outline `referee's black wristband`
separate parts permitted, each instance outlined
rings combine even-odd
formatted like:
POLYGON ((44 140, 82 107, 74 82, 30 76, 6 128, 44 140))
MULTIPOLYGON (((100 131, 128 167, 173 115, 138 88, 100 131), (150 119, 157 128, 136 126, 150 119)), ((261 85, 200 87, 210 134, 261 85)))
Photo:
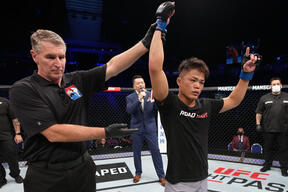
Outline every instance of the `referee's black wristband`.
POLYGON ((21 135, 21 133, 17 133, 14 135, 21 135))

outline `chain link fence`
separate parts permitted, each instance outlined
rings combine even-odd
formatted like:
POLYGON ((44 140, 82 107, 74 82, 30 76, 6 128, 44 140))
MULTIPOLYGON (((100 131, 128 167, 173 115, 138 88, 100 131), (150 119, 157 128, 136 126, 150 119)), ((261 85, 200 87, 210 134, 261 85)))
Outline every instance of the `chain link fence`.
MULTIPOLYGON (((236 134, 239 127, 242 127, 249 138, 251 146, 256 143, 264 146, 262 133, 256 132, 255 123, 255 110, 260 97, 270 91, 268 85, 258 85, 249 87, 245 97, 241 104, 237 107, 229 111, 219 114, 213 118, 209 131, 209 143, 208 147, 209 159, 215 159, 220 160, 242 162, 246 163, 259 164, 263 164, 263 151, 259 153, 253 152, 250 150, 246 152, 236 152, 232 150, 229 145, 236 134)), ((114 123, 127 123, 129 126, 130 116, 126 111, 126 96, 135 91, 131 88, 109 88, 108 91, 97 93, 95 93, 91 100, 89 107, 89 118, 88 116, 89 126, 104 127, 114 123)), ((90 153, 95 159, 112 158, 117 158, 125 156, 133 156, 132 149, 132 142, 130 137, 123 138, 109 138, 96 140, 88 142, 88 149, 90 153)), ((205 87, 200 97, 215 98, 223 98, 228 96, 234 87, 227 86, 223 87, 205 87)), ((276 142, 275 148, 274 163, 275 166, 279 166, 278 161, 278 147, 276 142)), ((6 96, 8 89, 0 86, 0 94, 6 96)), ((148 146, 144 144, 143 150, 143 154, 149 154, 148 146)), ((170 89, 177 94, 178 89, 170 89)), ((288 88, 285 84, 283 87, 283 91, 288 88)))
MULTIPOLYGON (((245 97, 241 104, 237 107, 229 111, 219 114, 213 118, 209 131, 209 148, 208 146, 209 159, 213 159, 258 164, 262 164, 264 161, 263 150, 259 152, 250 151, 253 144, 259 144, 262 150, 264 145, 262 133, 256 132, 255 121, 255 110, 260 97, 265 94, 270 92, 269 85, 250 86, 245 97), (237 131, 241 127, 245 130, 245 135, 249 137, 250 145, 250 150, 245 152, 237 152, 232 150, 230 145, 234 136, 236 135, 237 131)), ((106 126, 113 123, 125 123, 129 124, 130 118, 129 114, 126 111, 126 101, 125 97, 133 91, 133 89, 126 88, 122 88, 121 91, 113 92, 104 92, 95 94, 92 99, 90 105, 89 122, 91 126, 106 126)), ((208 87, 204 89, 200 97, 215 98, 223 98, 228 96, 234 87, 230 86, 226 86, 224 87, 208 87)), ((108 158, 113 158, 118 157, 119 154, 123 152, 131 152, 132 148, 131 145, 125 145, 123 148, 121 138, 119 142, 120 147, 118 148, 112 145, 113 153, 108 158)), ((276 142, 274 153, 275 151, 275 160, 274 165, 278 166, 278 147, 276 142)), ((170 89, 177 94, 178 89, 170 89)), ((92 154, 97 154, 97 150, 95 150, 92 154)), ((106 153, 111 153, 111 150, 107 150, 106 153)), ((287 88, 287 86, 283 86, 283 88, 287 88)))

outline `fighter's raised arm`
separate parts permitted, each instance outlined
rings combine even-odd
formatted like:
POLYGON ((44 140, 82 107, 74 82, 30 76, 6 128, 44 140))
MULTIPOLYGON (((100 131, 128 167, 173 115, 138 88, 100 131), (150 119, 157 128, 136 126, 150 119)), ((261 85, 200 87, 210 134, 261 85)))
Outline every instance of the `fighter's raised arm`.
POLYGON ((232 91, 228 97, 224 98, 224 104, 220 112, 224 112, 238 106, 240 104, 244 97, 246 93, 249 83, 249 81, 253 78, 254 72, 255 68, 256 70, 256 65, 261 62, 262 57, 258 54, 250 54, 250 48, 248 47, 247 46, 245 54, 242 59, 242 67, 240 75, 240 79, 234 90, 232 91))
MULTIPOLYGON (((105 79, 106 81, 113 77, 117 75, 128 68, 134 63, 149 50, 154 32, 158 25, 158 23, 152 23, 142 40, 140 41, 132 47, 124 52, 115 56, 108 61, 107 64, 106 76, 105 79)), ((163 18, 163 15, 172 8, 174 7, 174 3, 170 3, 166 4, 166 2, 162 4, 161 4, 158 9, 156 15, 158 19, 163 18)), ((165 41, 165 38, 166 32, 164 29, 162 33, 160 33, 163 41, 165 41)), ((166 26, 169 23, 169 18, 165 20, 168 23, 164 25, 166 26)))
POLYGON ((168 1, 161 4, 158 8, 156 12, 157 21, 156 22, 157 24, 156 29, 153 36, 149 54, 149 71, 154 98, 161 102, 162 101, 167 97, 169 89, 168 84, 167 78, 163 70, 164 55, 163 44, 161 37, 161 33, 165 31, 166 29, 167 24, 169 24, 170 20, 170 18, 174 15, 175 11, 175 2, 168 1))

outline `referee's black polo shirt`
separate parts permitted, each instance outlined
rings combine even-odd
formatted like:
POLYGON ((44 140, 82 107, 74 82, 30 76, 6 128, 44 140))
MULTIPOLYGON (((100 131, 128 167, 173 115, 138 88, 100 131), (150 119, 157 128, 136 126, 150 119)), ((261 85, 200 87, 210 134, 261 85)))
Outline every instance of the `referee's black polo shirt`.
POLYGON ((12 124, 12 119, 15 119, 15 117, 10 105, 9 100, 5 99, 7 98, 0 97, 0 141, 3 140, 9 140, 13 139, 14 132, 15 134, 14 128, 12 124))
POLYGON ((106 65, 85 71, 80 71, 64 74, 62 79, 61 88, 56 84, 51 83, 34 72, 34 74, 15 83, 10 90, 10 98, 11 104, 15 112, 16 116, 20 121, 26 135, 25 144, 25 157, 28 162, 43 161, 48 161, 51 163, 63 162, 76 159, 86 151, 86 142, 58 142, 52 143, 47 140, 40 132, 55 124, 68 124, 87 125, 87 117, 88 103, 90 98, 94 92, 101 91, 106 88, 105 81, 106 69, 106 65))
POLYGON ((288 130, 288 94, 284 92, 282 92, 278 95, 274 95, 271 93, 266 94, 261 97, 259 101, 255 112, 258 113, 262 114, 261 124, 266 132, 287 132, 288 130))

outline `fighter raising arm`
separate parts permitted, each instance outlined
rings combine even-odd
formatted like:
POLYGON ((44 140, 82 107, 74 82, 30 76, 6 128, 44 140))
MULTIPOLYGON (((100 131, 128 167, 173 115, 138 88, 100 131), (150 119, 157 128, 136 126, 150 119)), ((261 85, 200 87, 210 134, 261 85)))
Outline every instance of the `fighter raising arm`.
POLYGON ((245 56, 243 57, 245 61, 246 61, 242 67, 240 75, 240 79, 234 90, 232 91, 228 97, 224 98, 224 104, 220 112, 221 113, 236 107, 240 104, 244 97, 246 93, 248 86, 250 80, 252 79, 254 71, 256 67, 256 62, 260 62, 260 57, 256 54, 249 54, 250 49, 248 46, 246 49, 245 56))
POLYGON ((163 70, 164 55, 163 44, 163 43, 161 39, 161 32, 165 31, 166 25, 168 25, 170 21, 170 18, 174 15, 175 11, 174 9, 175 7, 175 2, 166 2, 162 4, 164 6, 160 6, 156 12, 157 20, 157 26, 153 36, 149 54, 149 71, 153 92, 154 98, 161 102, 167 97, 169 89, 167 78, 163 70))

